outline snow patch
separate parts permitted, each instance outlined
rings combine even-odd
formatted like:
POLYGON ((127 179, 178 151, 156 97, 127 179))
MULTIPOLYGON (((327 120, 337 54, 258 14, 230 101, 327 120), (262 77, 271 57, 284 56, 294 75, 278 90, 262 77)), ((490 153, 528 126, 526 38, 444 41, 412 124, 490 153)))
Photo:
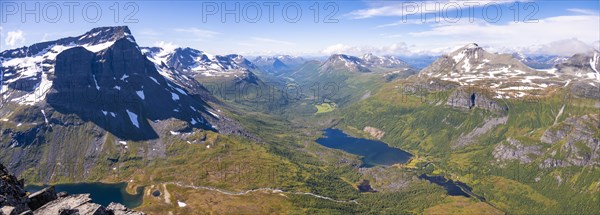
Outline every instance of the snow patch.
POLYGON ((140 128, 139 124, 138 117, 135 113, 131 112, 127 109, 126 110, 126 111, 130 119, 134 126, 137 126, 135 127, 140 128))
POLYGON ((211 115, 217 118, 219 118, 219 115, 216 114, 210 111, 208 111, 211 115))
POLYGON ((145 100, 145 96, 143 90, 139 91, 136 91, 136 94, 143 100, 145 100))
POLYGON ((186 95, 186 92, 183 90, 179 88, 175 87, 173 88, 182 94, 185 95, 186 95))
POLYGON ((597 73, 599 73, 596 67, 596 65, 600 60, 600 54, 599 56, 598 52, 595 52, 593 57, 590 60, 590 65, 593 70, 597 73))
POLYGON ((463 52, 461 52, 456 55, 452 57, 456 63, 460 62, 465 56, 464 50, 463 52))
POLYGON ((95 84, 96 89, 99 90, 100 90, 100 87, 99 86, 95 75, 93 75, 93 79, 95 84))
POLYGON ((41 110, 42 115, 43 113, 44 119, 46 124, 48 124, 48 120, 44 110, 41 110))
POLYGON ((115 41, 109 41, 111 42, 100 43, 102 44, 90 45, 85 45, 81 47, 83 47, 88 50, 92 52, 99 52, 103 50, 108 48, 113 45, 115 41))
POLYGON ((178 95, 175 93, 171 93, 172 95, 172 100, 175 101, 179 100, 180 99, 179 95, 178 95))
POLYGON ((148 77, 151 79, 157 84, 159 85, 161 84, 157 81, 158 80, 153 77, 148 77))

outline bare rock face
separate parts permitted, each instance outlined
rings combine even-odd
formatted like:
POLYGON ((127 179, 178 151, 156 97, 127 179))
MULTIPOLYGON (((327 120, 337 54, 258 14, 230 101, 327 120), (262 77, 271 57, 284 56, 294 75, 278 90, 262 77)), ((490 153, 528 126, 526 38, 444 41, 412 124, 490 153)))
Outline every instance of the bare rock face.
POLYGON ((109 204, 109 205, 107 208, 108 210, 113 212, 114 215, 144 215, 144 213, 140 212, 134 211, 128 208, 121 204, 112 202, 114 203, 109 204))
POLYGON ((43 189, 39 191, 29 195, 29 201, 28 205, 31 210, 35 210, 52 201, 57 199, 57 194, 55 190, 54 186, 50 186, 43 189))
POLYGON ((517 140, 510 138, 507 141, 508 144, 498 144, 495 148, 492 154, 497 161, 501 161, 516 160, 523 164, 527 164, 533 162, 531 155, 536 155, 538 156, 542 154, 540 146, 526 146, 517 140))
POLYGON ((75 114, 85 121, 91 121, 122 139, 133 140, 144 140, 155 139, 159 136, 148 121, 163 120, 174 118, 188 122, 190 127, 214 130, 206 119, 211 117, 206 110, 205 102, 188 94, 188 92, 161 76, 152 63, 144 57, 135 43, 125 37, 114 42, 112 46, 101 52, 94 53, 82 47, 77 47, 66 50, 57 55, 56 62, 55 80, 47 99, 49 104, 59 112, 65 114, 75 114))
POLYGON ((578 73, 598 73, 600 70, 600 52, 596 51, 590 53, 584 53, 576 54, 571 57, 564 62, 555 66, 561 73, 565 73, 575 75, 578 73))
POLYGON ((145 215, 141 212, 134 211, 120 204, 116 203, 112 203, 107 207, 102 206, 98 204, 92 202, 92 200, 89 196, 89 194, 82 194, 78 195, 67 196, 60 198, 48 203, 42 207, 38 209, 33 212, 34 215, 45 215, 66 214, 73 215, 78 214, 109 215, 145 215))
POLYGON ((376 138, 377 139, 381 139, 385 134, 385 132, 379 129, 373 127, 367 126, 362 130, 368 133, 372 136, 376 138))
POLYGON ((14 207, 10 206, 2 206, 4 207, 0 208, 0 214, 5 215, 16 215, 16 212, 14 207))
POLYGON ((493 92, 486 92, 488 91, 472 88, 458 88, 457 90, 451 93, 447 100, 446 105, 458 108, 465 109, 481 108, 484 109, 497 112, 501 112, 509 109, 505 106, 500 104, 495 100, 491 98, 495 95, 493 95, 493 92))
POLYGON ((502 116, 504 117, 492 118, 486 119, 484 124, 480 127, 475 128, 474 130, 466 134, 462 135, 453 143, 452 148, 454 149, 466 146, 471 144, 474 143, 476 138, 490 131, 496 127, 502 124, 506 124, 508 120, 508 116, 502 116))
POLYGON ((23 187, 24 187, 23 181, 17 179, 14 175, 10 174, 6 168, 0 163, 0 207, 3 213, 8 214, 14 213, 18 214, 23 212, 29 210, 29 208, 27 204, 29 199, 27 197, 26 192, 23 187))
POLYGON ((578 117, 571 117, 545 131, 541 138, 542 142, 550 144, 558 144, 564 141, 564 144, 558 152, 564 159, 550 158, 546 159, 540 165, 541 168, 572 166, 592 166, 600 164, 600 141, 597 135, 600 128, 600 115, 596 114, 592 114, 578 117))

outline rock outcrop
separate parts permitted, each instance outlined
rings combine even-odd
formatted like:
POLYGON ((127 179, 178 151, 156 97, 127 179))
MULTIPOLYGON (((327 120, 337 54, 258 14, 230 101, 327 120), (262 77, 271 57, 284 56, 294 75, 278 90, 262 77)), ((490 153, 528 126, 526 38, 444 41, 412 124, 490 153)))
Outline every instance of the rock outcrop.
POLYGON ((507 111, 508 107, 499 103, 493 99, 494 93, 482 88, 462 87, 456 90, 449 95, 446 105, 457 108, 466 109, 480 108, 492 111, 499 112, 507 111))
POLYGON ((0 163, 0 215, 26 215, 30 214, 37 215, 76 215, 82 214, 107 215, 142 215, 145 213, 134 211, 118 203, 112 203, 107 207, 94 203, 93 204, 90 194, 68 195, 62 192, 57 194, 53 186, 48 187, 29 195, 24 188, 24 181, 17 179, 14 175, 10 174, 4 166, 0 163))
POLYGON ((537 156, 542 155, 541 146, 528 146, 524 145, 519 141, 515 139, 509 138, 508 137, 507 144, 498 144, 492 153, 497 162, 502 161, 514 160, 518 161, 523 164, 531 163, 533 160, 532 155, 537 156))
POLYGON ((540 167, 544 168, 553 167, 578 166, 592 166, 600 164, 600 140, 598 137, 598 132, 600 129, 600 115, 594 114, 577 117, 569 117, 564 121, 556 125, 551 127, 545 131, 540 140, 544 143, 551 144, 557 144, 564 143, 558 152, 552 152, 552 158, 548 158, 541 163, 540 167), (561 159, 556 158, 561 156, 561 159))
POLYGON ((42 207, 43 206, 47 203, 57 199, 58 197, 56 192, 54 186, 50 186, 43 189, 34 193, 29 195, 29 200, 28 205, 31 210, 35 210, 42 207))
POLYGON ((470 132, 466 134, 461 135, 452 145, 452 149, 460 148, 471 144, 475 142, 476 138, 490 131, 500 125, 505 124, 508 120, 508 116, 502 116, 504 117, 492 118, 486 119, 484 124, 481 126, 476 128, 470 132))
POLYGON ((10 174, 6 168, 0 163, 0 208, 3 214, 19 214, 29 210, 28 203, 27 193, 24 189, 24 180, 18 180, 14 175, 10 174))
POLYGON ((385 132, 377 128, 368 126, 366 127, 362 130, 368 133, 373 137, 377 139, 382 139, 385 134, 385 132))

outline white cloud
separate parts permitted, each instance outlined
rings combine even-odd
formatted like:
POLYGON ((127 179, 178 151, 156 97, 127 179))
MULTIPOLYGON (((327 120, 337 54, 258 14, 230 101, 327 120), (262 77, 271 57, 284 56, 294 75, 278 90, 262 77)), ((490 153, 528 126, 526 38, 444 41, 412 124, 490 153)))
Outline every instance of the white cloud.
POLYGON ((567 56, 571 56, 577 53, 583 53, 588 52, 593 50, 593 44, 587 44, 577 39, 573 38, 571 39, 555 41, 546 44, 536 45, 531 46, 522 48, 517 50, 523 53, 528 54, 541 54, 552 55, 567 56))
POLYGON ((586 15, 597 15, 599 14, 598 11, 590 10, 586 9, 574 8, 571 8, 567 9, 567 11, 572 12, 577 14, 586 15))
MULTIPOLYGON (((381 28, 397 26, 404 25, 418 25, 423 24, 432 23, 436 22, 436 20, 432 18, 431 19, 427 19, 423 20, 419 19, 409 19, 401 20, 391 23, 379 25, 374 28, 381 28)), ((441 19, 440 22, 442 22, 441 19)))
POLYGON ((191 36, 197 37, 196 38, 196 39, 209 38, 211 38, 215 36, 221 34, 218 32, 202 29, 197 28, 193 27, 189 27, 191 28, 178 28, 174 29, 175 32, 188 34, 191 36))
POLYGON ((357 48, 348 45, 342 44, 337 44, 330 46, 321 51, 322 53, 327 54, 338 54, 351 52, 354 48, 355 49, 357 48))
POLYGON ((354 19, 360 19, 384 16, 408 16, 411 14, 417 15, 422 14, 443 11, 450 11, 458 9, 467 9, 471 7, 483 6, 491 3, 496 4, 500 4, 516 2, 516 0, 471 0, 467 1, 447 0, 441 1, 408 1, 400 3, 396 2, 389 4, 378 4, 369 8, 352 11, 344 16, 347 16, 354 19))
POLYGON ((295 43, 286 41, 279 40, 268 38, 257 37, 253 37, 252 39, 257 42, 269 43, 281 45, 295 45, 295 43))
POLYGON ((24 43, 25 41, 25 34, 24 32, 20 30, 15 30, 17 31, 10 31, 8 32, 5 40, 5 44, 11 47, 14 47, 24 43))
MULTIPOLYGON (((587 15, 574 15, 570 16, 559 16, 540 19, 535 23, 512 22, 504 24, 494 24, 480 21, 472 23, 468 22, 463 22, 452 24, 442 24, 432 25, 430 30, 413 32, 407 33, 412 37, 430 41, 454 43, 455 46, 457 42, 476 42, 480 44, 492 46, 501 49, 515 49, 518 47, 540 46, 557 41, 562 41, 574 38, 589 46, 600 38, 600 17, 587 15)), ((547 54, 556 53, 569 53, 582 48, 578 45, 570 49, 562 48, 553 49, 549 47, 542 49, 540 48, 535 50, 547 51, 547 54)))
POLYGON ((320 52, 328 55, 335 54, 346 54, 358 56, 363 54, 372 53, 376 55, 409 55, 418 54, 414 46, 410 46, 405 43, 401 42, 402 43, 396 43, 386 46, 377 47, 371 46, 354 46, 343 44, 337 44, 327 47, 320 52))
POLYGON ((179 46, 170 42, 159 41, 154 44, 154 46, 159 47, 166 51, 171 51, 181 46, 179 46))
POLYGON ((150 29, 145 29, 147 30, 143 30, 139 32, 140 35, 149 36, 159 36, 162 34, 154 30, 150 29))
POLYGON ((44 42, 48 41, 48 37, 51 36, 47 33, 44 33, 44 34, 40 42, 44 42))

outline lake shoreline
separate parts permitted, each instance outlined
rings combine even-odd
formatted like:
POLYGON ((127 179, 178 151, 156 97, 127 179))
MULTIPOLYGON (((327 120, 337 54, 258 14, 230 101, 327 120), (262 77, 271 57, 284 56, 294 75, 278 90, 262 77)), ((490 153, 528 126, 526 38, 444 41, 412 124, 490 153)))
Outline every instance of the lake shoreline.
POLYGON ((135 208, 141 205, 143 201, 145 186, 138 185, 125 182, 116 183, 88 182, 83 182, 81 183, 74 183, 52 184, 36 185, 32 184, 25 187, 26 191, 31 193, 40 190, 49 186, 54 186, 57 193, 58 192, 66 192, 71 195, 82 194, 90 194, 95 203, 106 206, 112 202, 114 202, 122 204, 129 208, 135 208), (130 188, 134 188, 135 193, 132 194, 130 188))
POLYGON ((323 135, 315 141, 319 144, 328 148, 341 150, 354 155, 361 156, 362 167, 371 167, 379 165, 386 166, 392 166, 396 164, 405 164, 414 156, 409 152, 389 145, 383 141, 371 139, 355 137, 349 135, 342 130, 335 128, 328 128, 323 131, 323 135))

